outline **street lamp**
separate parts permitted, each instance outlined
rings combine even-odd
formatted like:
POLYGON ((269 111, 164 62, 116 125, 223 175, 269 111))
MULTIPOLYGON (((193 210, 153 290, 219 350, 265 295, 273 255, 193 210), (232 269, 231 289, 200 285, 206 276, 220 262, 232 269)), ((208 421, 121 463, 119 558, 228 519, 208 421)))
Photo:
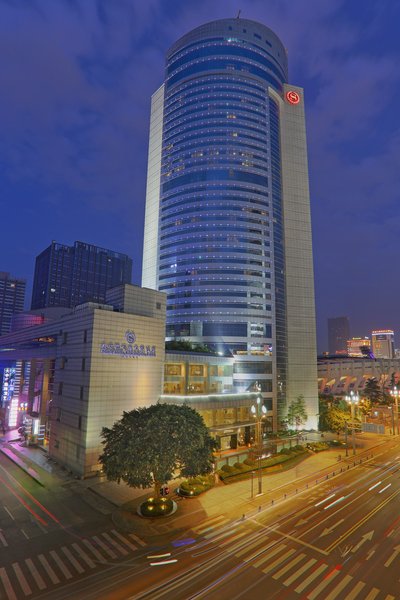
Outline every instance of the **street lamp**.
POLYGON ((256 420, 256 442, 258 466, 258 495, 262 495, 262 478, 261 459, 263 447, 262 430, 262 419, 266 416, 267 410, 265 406, 262 402, 261 396, 257 396, 257 402, 251 406, 251 412, 256 420))
POLYGON ((355 416, 355 407, 359 402, 359 395, 352 390, 351 390, 349 395, 345 395, 345 400, 350 404, 351 412, 351 417, 352 437, 353 455, 357 454, 356 453, 355 444, 355 422, 354 424, 355 416))
MULTIPOLYGON (((394 398, 396 413, 396 423, 397 435, 399 435, 399 423, 398 404, 398 400, 400 392, 397 390, 397 386, 394 386, 393 390, 390 392, 392 397, 394 398)), ((393 419, 393 435, 395 435, 395 430, 394 421, 393 419)), ((394 420, 393 414, 393 405, 392 407, 392 416, 394 420)))

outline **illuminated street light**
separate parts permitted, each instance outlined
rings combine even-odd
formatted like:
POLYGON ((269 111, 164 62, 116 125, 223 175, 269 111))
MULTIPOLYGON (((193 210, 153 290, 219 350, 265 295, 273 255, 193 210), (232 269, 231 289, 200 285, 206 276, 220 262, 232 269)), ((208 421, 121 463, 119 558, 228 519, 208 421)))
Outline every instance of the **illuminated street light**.
POLYGON ((355 405, 358 405, 360 399, 358 393, 354 393, 354 392, 355 391, 351 390, 349 395, 345 395, 345 399, 348 404, 350 404, 351 412, 351 417, 352 437, 353 455, 357 454, 356 453, 355 440, 355 405))
MULTIPOLYGON (((399 391, 395 385, 392 391, 391 389, 391 395, 394 399, 396 415, 396 423, 397 435, 399 435, 399 423, 398 404, 398 400, 400 392, 399 391)), ((393 435, 395 435, 395 425, 393 405, 392 408, 393 429, 393 435)))
MULTIPOLYGON (((251 412, 256 420, 256 446, 257 450, 258 472, 258 495, 262 495, 262 475, 261 462, 263 446, 262 431, 262 419, 266 416, 267 410, 264 404, 262 404, 262 400, 261 396, 257 396, 257 403, 251 406, 251 412)), ((252 497, 253 495, 253 485, 252 487, 252 497)))

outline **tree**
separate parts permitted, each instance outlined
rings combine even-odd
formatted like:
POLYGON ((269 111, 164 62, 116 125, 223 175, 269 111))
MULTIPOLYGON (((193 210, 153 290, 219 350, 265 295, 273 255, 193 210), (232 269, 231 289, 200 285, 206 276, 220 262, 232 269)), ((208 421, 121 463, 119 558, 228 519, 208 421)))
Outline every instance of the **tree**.
POLYGON ((369 378, 366 382, 364 389, 364 393, 365 397, 371 401, 371 403, 377 403, 381 400, 382 396, 382 392, 378 380, 375 378, 369 378))
POLYGON ((351 418, 351 416, 348 409, 345 410, 339 406, 335 405, 330 407, 327 413, 325 418, 328 429, 338 434, 345 430, 346 424, 351 418))
POLYGON ((146 408, 140 408, 124 413, 121 419, 115 422, 111 429, 103 428, 102 433, 104 450, 99 459, 109 480, 118 482, 123 481, 131 487, 142 488, 154 487, 155 497, 159 499, 161 486, 173 478, 181 476, 190 477, 210 472, 212 468, 212 453, 215 445, 202 418, 198 412, 186 405, 179 406, 159 403, 146 408))
POLYGON ((287 421, 291 426, 295 425, 296 431, 307 421, 308 416, 305 405, 305 400, 303 395, 299 395, 296 399, 291 402, 288 408, 287 421))

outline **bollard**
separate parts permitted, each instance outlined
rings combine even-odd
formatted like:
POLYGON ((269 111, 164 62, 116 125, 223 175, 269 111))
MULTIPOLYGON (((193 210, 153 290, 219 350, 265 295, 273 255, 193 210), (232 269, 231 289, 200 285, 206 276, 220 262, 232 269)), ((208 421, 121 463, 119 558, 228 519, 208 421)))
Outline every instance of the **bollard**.
POLYGON ((274 505, 274 499, 271 499, 271 505, 274 505))
POLYGON ((261 506, 258 507, 258 512, 261 512, 261 506))

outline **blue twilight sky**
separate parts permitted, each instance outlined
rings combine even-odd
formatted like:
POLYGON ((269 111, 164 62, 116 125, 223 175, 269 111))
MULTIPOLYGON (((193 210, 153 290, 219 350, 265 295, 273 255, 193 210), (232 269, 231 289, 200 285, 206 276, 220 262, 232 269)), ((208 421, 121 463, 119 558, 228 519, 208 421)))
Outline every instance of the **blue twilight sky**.
POLYGON ((400 181, 400 130, 398 100, 400 94, 399 39, 400 3, 396 0, 157 0, 0 0, 0 206, 1 212, 0 269, 28 279, 28 299, 29 303, 35 256, 54 239, 67 244, 80 240, 128 253, 134 260, 133 281, 140 283, 150 96, 163 81, 164 53, 176 39, 198 25, 214 19, 236 16, 240 7, 243 18, 258 20, 274 30, 288 49, 290 82, 305 88, 308 133, 319 349, 326 349, 326 317, 349 315, 353 335, 367 335, 371 328, 395 328, 400 347, 400 181))

